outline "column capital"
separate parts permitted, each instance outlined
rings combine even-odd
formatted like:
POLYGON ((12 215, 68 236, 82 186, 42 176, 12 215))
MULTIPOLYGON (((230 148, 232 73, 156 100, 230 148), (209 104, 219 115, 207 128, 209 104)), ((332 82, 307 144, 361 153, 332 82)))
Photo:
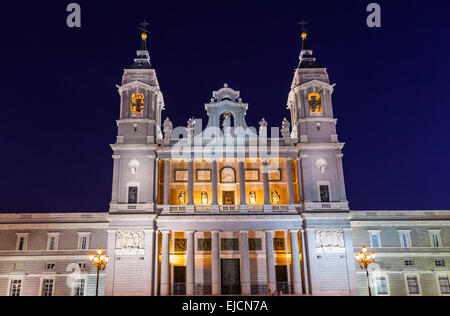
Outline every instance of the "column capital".
POLYGON ((266 233, 274 234, 274 230, 264 230, 265 234, 266 233))
POLYGON ((293 233, 297 233, 301 230, 299 229, 289 229, 289 232, 293 233))
POLYGON ((247 233, 248 235, 249 230, 239 230, 240 233, 247 233))
POLYGON ((169 234, 172 232, 169 230, 161 230, 160 232, 163 234, 169 234))
POLYGON ((212 230, 209 232, 214 233, 219 233, 222 231, 220 230, 212 230))
POLYGON ((197 231, 193 230, 189 230, 184 232, 187 234, 193 234, 197 231))

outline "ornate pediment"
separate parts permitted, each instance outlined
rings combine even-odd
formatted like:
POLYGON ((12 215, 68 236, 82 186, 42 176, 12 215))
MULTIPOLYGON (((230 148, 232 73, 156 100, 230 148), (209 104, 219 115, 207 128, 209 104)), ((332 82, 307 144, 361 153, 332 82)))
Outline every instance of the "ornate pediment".
POLYGON ((345 253, 344 235, 342 229, 316 229, 316 249, 318 253, 345 253))

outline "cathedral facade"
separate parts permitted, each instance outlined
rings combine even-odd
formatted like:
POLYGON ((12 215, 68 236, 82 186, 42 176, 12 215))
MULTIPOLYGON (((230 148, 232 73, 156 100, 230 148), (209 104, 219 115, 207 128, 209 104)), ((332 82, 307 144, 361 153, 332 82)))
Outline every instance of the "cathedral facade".
POLYGON ((144 32, 133 64, 125 70, 118 90, 120 97, 120 116, 117 121, 118 135, 112 147, 114 164, 111 203, 108 213, 0 214, 0 295, 94 295, 96 287, 96 271, 87 258, 96 248, 104 248, 110 259, 100 276, 99 289, 103 295, 266 295, 276 290, 295 295, 368 295, 366 274, 355 260, 355 253, 365 244, 378 255, 370 270, 370 286, 376 295, 450 295, 449 276, 446 261, 450 255, 450 211, 350 211, 345 189, 342 148, 336 130, 337 119, 333 115, 332 96, 334 88, 326 69, 319 64, 308 45, 305 31, 299 66, 295 70, 287 105, 292 117, 281 122, 281 128, 269 128, 263 117, 256 128, 247 126, 246 115, 249 105, 244 102, 239 92, 226 84, 213 92, 210 102, 204 105, 208 118, 206 126, 199 120, 187 118, 186 126, 174 128, 171 121, 162 115, 165 104, 155 71, 151 65, 144 32))

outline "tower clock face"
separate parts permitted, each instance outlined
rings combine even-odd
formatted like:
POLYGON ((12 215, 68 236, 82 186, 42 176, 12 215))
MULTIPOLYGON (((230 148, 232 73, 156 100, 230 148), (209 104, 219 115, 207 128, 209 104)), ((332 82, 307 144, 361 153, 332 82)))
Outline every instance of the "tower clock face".
POLYGON ((131 115, 134 116, 142 116, 144 112, 144 95, 139 93, 134 93, 132 94, 131 105, 131 115))
POLYGON ((322 109, 321 98, 319 93, 310 93, 308 96, 309 105, 310 107, 310 111, 311 115, 321 115, 322 113, 322 109))

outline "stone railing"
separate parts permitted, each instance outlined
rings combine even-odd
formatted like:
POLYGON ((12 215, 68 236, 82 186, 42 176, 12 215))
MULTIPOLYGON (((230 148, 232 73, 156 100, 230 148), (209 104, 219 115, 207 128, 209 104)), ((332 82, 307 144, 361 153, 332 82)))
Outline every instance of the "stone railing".
POLYGON ((284 213, 290 213, 288 214, 296 213, 300 205, 194 205, 162 205, 162 214, 185 213, 193 213, 208 214, 219 213, 223 214, 236 213, 242 214, 275 213, 281 214, 284 213))

